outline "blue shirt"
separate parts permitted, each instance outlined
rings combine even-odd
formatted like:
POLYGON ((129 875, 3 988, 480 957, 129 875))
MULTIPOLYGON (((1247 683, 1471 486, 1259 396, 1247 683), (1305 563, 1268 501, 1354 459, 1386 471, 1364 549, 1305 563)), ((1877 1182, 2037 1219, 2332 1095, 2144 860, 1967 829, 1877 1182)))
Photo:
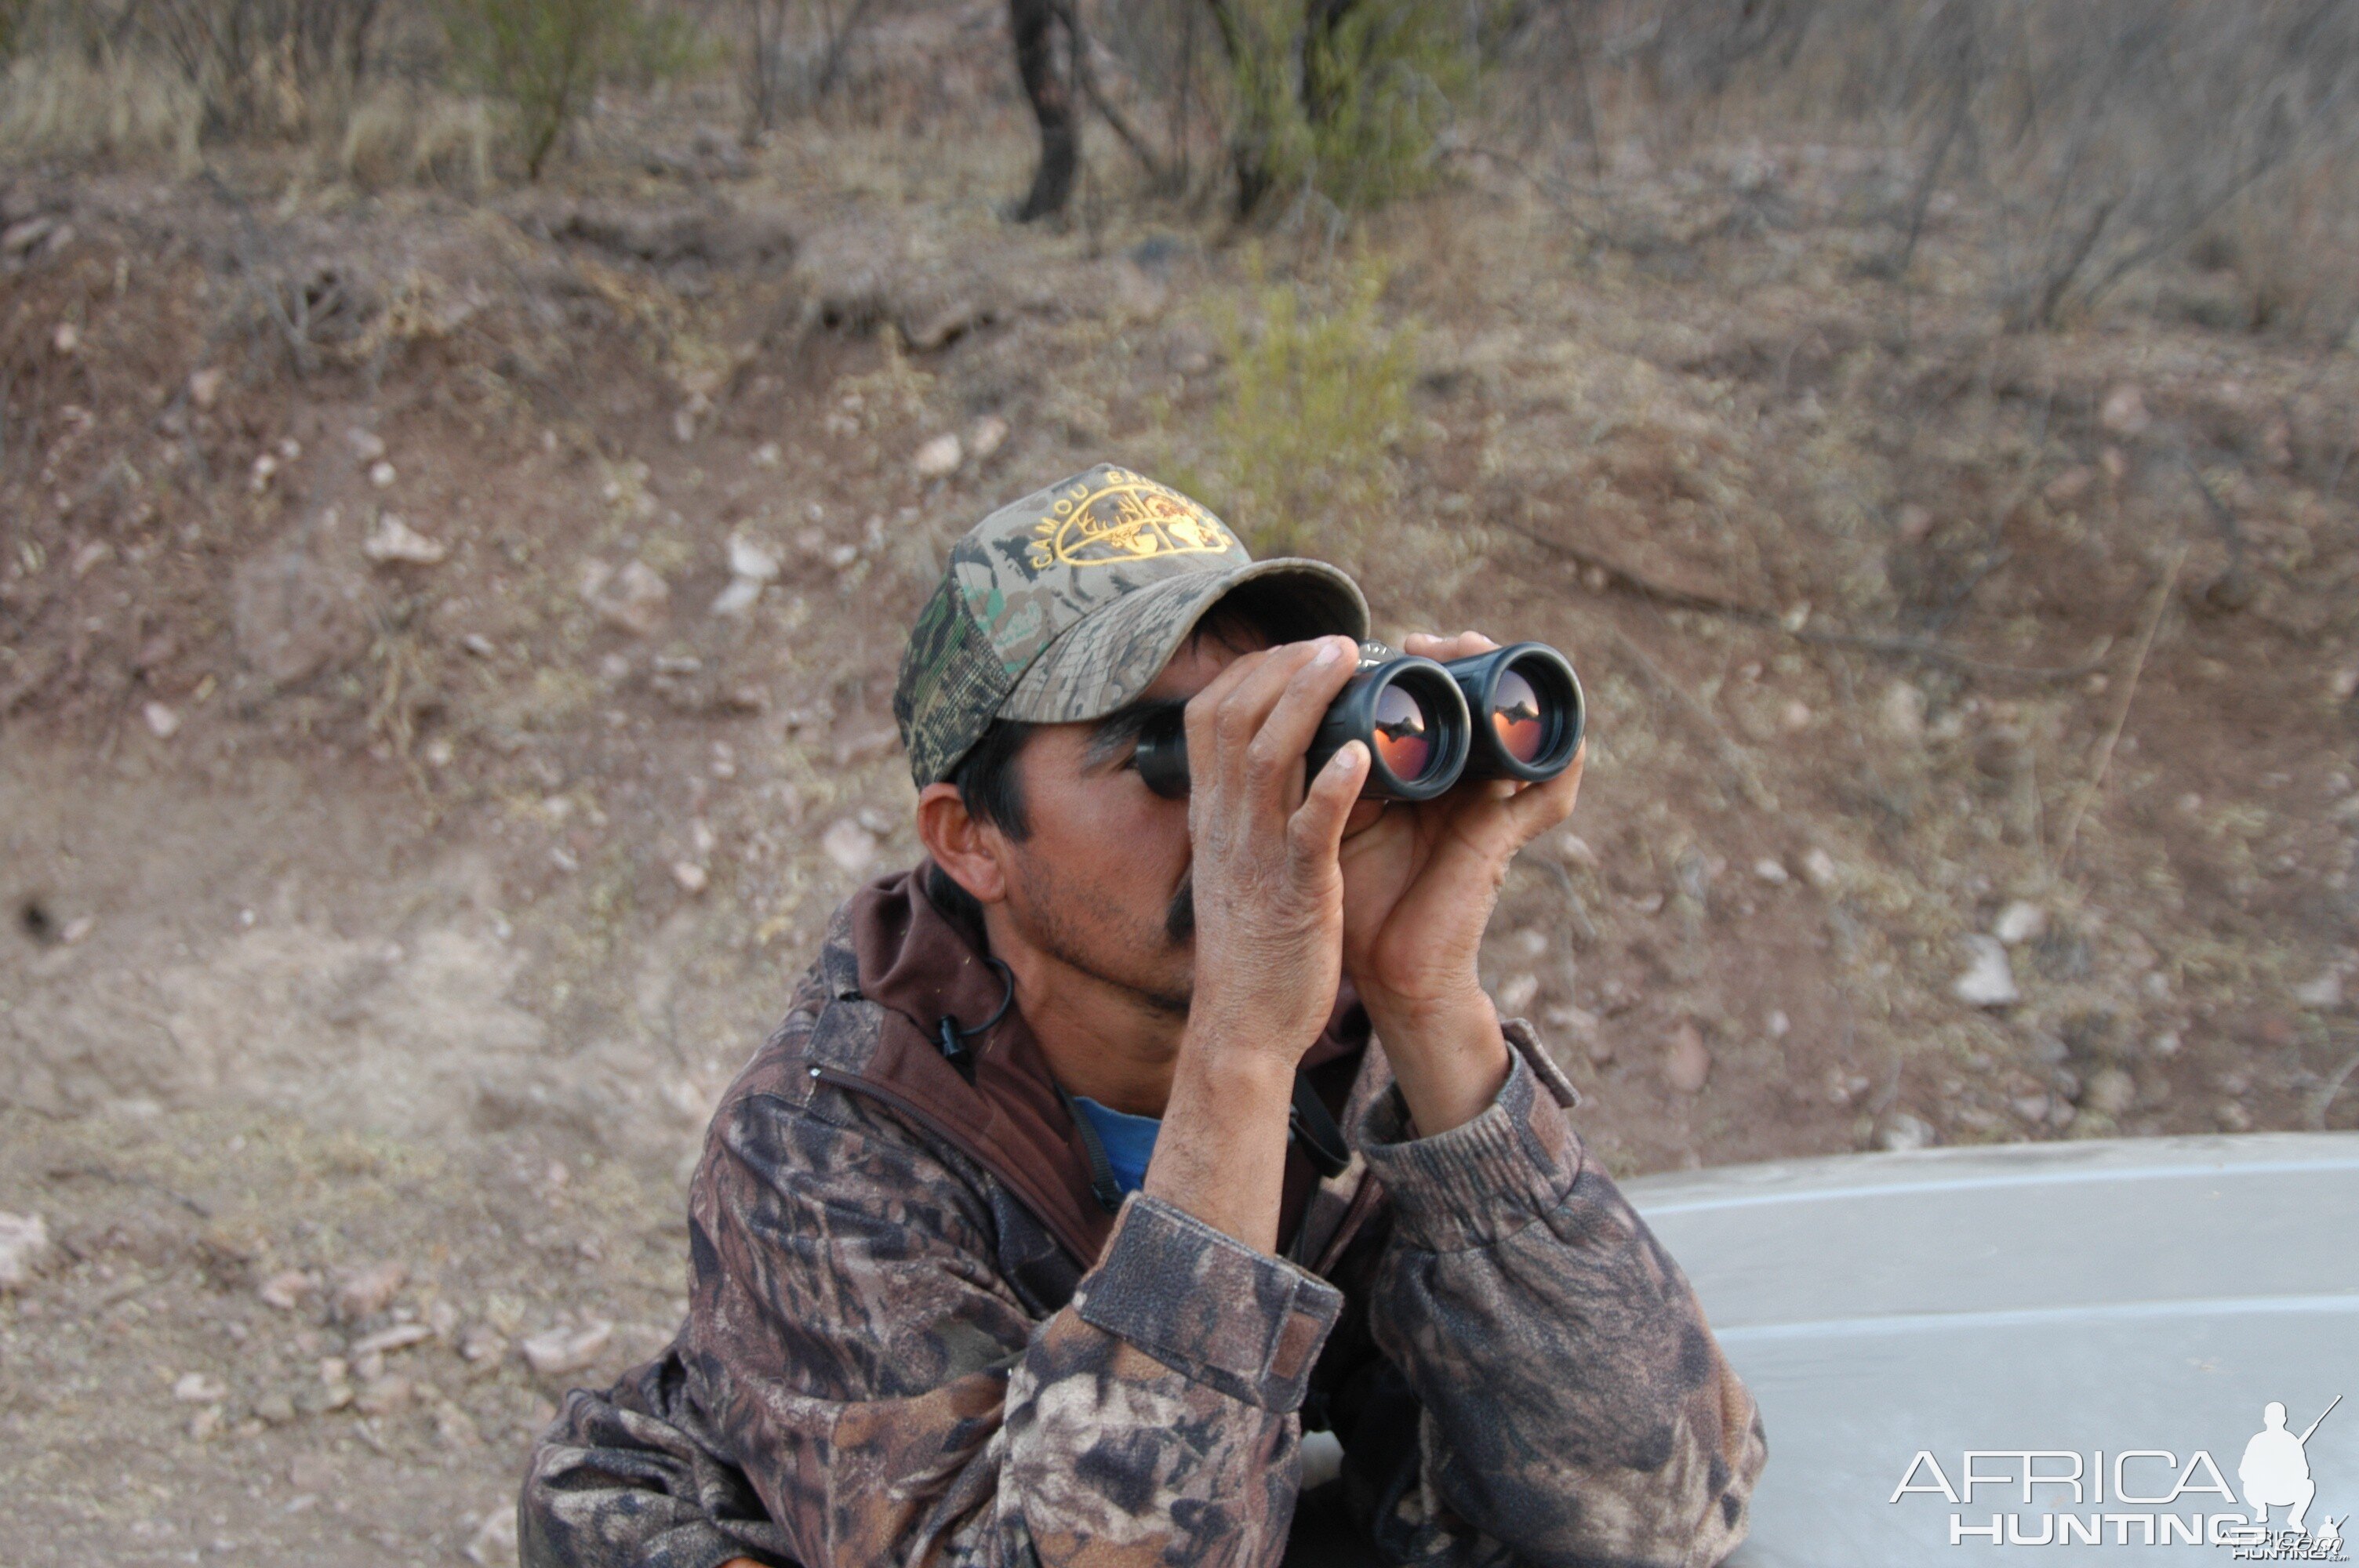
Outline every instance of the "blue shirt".
POLYGON ((1084 1097, 1076 1096, 1072 1098, 1096 1131, 1117 1184, 1125 1194, 1140 1189, 1161 1126, 1158 1118, 1135 1115, 1110 1108, 1084 1097))

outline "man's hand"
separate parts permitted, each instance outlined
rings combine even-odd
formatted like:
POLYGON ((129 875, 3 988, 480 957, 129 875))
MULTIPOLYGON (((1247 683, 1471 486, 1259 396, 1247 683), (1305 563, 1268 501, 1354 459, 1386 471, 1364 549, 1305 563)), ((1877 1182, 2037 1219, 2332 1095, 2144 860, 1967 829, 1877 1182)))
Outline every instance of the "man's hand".
MULTIPOLYGON (((1430 1137, 1481 1114, 1505 1080, 1509 1063, 1494 1009, 1481 991, 1477 970, 1480 945, 1511 860, 1525 843, 1570 816, 1578 795, 1584 757, 1578 754, 1565 774, 1538 784, 1495 781, 1463 784, 1440 798, 1413 806, 1363 804, 1354 812, 1338 857, 1344 886, 1343 959, 1389 1058, 1419 1134, 1430 1137)), ((1409 635, 1403 651, 1445 662, 1489 651, 1498 644, 1472 632, 1454 637, 1409 635)))
POLYGON ((1338 844, 1369 764, 1364 746, 1345 746, 1315 777, 1304 778, 1304 756, 1322 715, 1355 669, 1355 648, 1348 638, 1331 637, 1247 654, 1230 663, 1186 708, 1196 953, 1193 994, 1169 1101, 1145 1188, 1266 1251, 1275 1248, 1292 1076, 1328 1018, 1341 979, 1344 900, 1338 844))

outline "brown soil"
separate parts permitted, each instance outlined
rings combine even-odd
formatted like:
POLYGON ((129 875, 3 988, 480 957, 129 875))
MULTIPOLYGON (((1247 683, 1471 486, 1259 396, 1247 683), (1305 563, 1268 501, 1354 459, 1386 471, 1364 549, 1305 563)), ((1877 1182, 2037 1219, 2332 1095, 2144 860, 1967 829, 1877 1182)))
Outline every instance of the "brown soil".
MULTIPOLYGON (((576 169, 579 189, 485 200, 307 188, 259 160, 214 189, 121 176, 9 184, 6 217, 51 211, 73 230, 0 276, 0 1211, 41 1214, 58 1245, 28 1287, 0 1297, 0 1472, 12 1562, 494 1561, 522 1454, 555 1396, 659 1345, 679 1311, 679 1183, 712 1098, 768 1026, 829 910, 863 872, 913 859, 908 788, 886 707, 901 637, 950 538, 995 503, 1101 459, 1217 473, 1218 322, 1250 295, 1251 261, 1209 217, 1103 205, 1065 233, 1009 229, 989 203, 1021 185, 1028 146, 1005 103, 979 103, 926 142, 879 130, 799 133, 720 185, 576 169), (743 616, 714 616, 734 533, 777 557, 781 575, 743 616), (583 1369, 537 1377, 517 1339, 614 1325, 583 1369), (363 549, 387 509, 448 553, 436 564, 377 564, 363 549), (927 480, 917 449, 999 419, 998 449, 927 480), (324 1381, 320 1363, 407 1322, 432 1336, 324 1381), (386 1260, 407 1271, 388 1298, 332 1309, 338 1284, 386 1260), (282 1310, 257 1292, 295 1271, 322 1285, 282 1310)), ((2359 361, 2315 348, 2169 321, 2154 297, 2060 337, 1995 335, 1965 215, 1939 227, 1907 287, 1858 275, 1890 236, 1857 214, 1881 165, 1826 149, 1768 149, 1739 182, 1712 161, 1614 177, 1636 241, 1600 244, 1512 173, 1483 164, 1367 223, 1357 244, 1392 261, 1387 315, 1417 323, 1419 376, 1389 514, 1327 535, 1393 630, 1473 625, 1571 650, 1593 702, 1593 764, 1575 833, 1534 848, 1508 884, 1488 958, 1494 986, 1550 1037, 1588 1097, 1580 1125, 1618 1173, 1897 1144, 2359 1124, 2345 989, 2359 990, 2353 868, 2359 361), (2019 1002, 1978 1009, 1951 994, 1969 948, 2017 900, 2046 920, 2008 951, 2019 1002)), ((1328 281, 1321 243, 1278 233, 1260 265, 1328 281)))

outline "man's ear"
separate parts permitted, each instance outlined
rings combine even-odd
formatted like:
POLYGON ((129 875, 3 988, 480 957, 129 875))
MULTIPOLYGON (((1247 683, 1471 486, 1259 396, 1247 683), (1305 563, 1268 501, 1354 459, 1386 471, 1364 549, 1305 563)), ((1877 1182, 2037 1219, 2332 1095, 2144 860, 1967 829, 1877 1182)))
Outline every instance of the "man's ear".
POLYGON ((1006 837, 995 827, 971 815, 957 786, 946 782, 929 784, 920 792, 918 807, 918 832, 929 856, 947 874, 980 903, 989 905, 1003 902, 1006 896, 1006 837))

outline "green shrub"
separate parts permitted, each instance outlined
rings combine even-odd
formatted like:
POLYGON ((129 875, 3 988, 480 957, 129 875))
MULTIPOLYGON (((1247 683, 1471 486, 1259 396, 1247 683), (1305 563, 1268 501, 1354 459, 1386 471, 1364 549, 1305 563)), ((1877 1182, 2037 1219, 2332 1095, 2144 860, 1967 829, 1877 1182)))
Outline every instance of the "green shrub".
POLYGON ((1390 450, 1406 422, 1414 350, 1414 329, 1383 325, 1378 306, 1385 275, 1371 265, 1353 273, 1332 310, 1310 310, 1295 285, 1255 283, 1258 330, 1240 316, 1224 326, 1228 385, 1213 426, 1224 481, 1218 485, 1226 515, 1241 528, 1257 551, 1293 552, 1323 534, 1353 541, 1396 492, 1396 471, 1390 450))
POLYGON ((1343 9, 1312 4, 1309 15, 1338 16, 1332 24, 1307 19, 1303 0, 1228 0, 1219 7, 1229 64, 1230 143, 1238 178, 1240 211, 1252 211, 1266 193, 1315 192, 1343 211, 1370 208, 1413 190, 1431 178, 1437 136, 1477 82, 1478 52, 1463 24, 1467 10, 1449 0, 1356 0, 1343 9))
POLYGON ((634 0, 442 0, 445 27, 458 70, 484 92, 508 104, 529 178, 536 179, 564 130, 588 103, 600 81, 621 75, 654 76, 669 72, 688 52, 685 29, 678 18, 651 16, 634 0))

